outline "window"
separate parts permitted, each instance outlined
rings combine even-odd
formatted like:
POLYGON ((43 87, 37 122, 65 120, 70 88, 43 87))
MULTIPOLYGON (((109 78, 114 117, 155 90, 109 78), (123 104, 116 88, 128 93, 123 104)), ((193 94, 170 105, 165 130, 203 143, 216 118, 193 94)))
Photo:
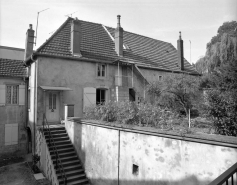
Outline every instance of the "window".
POLYGON ((159 81, 162 81, 162 76, 159 76, 159 81))
POLYGON ((15 124, 5 124, 5 145, 9 145, 18 144, 18 125, 17 123, 15 124))
POLYGON ((7 85, 6 88, 6 104, 17 105, 18 103, 18 102, 19 86, 17 85, 7 85))
POLYGON ((97 64, 97 76, 100 77, 105 77, 106 75, 106 65, 104 64, 97 64))
POLYGON ((106 92, 105 94, 106 90, 104 89, 96 89, 96 104, 98 105, 99 104, 103 104, 105 102, 106 98, 106 92))
POLYGON ((56 94, 54 93, 49 93, 49 109, 53 109, 52 110, 54 109, 55 111, 56 107, 56 94))

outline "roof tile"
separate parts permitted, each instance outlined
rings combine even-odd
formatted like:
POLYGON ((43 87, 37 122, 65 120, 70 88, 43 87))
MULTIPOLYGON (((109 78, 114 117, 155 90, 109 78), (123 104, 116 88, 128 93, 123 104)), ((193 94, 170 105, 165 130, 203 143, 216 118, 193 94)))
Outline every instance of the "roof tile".
POLYGON ((19 60, 6 59, 0 58, 0 76, 5 76, 22 77, 26 77, 26 69, 23 64, 24 64, 23 61, 19 60))

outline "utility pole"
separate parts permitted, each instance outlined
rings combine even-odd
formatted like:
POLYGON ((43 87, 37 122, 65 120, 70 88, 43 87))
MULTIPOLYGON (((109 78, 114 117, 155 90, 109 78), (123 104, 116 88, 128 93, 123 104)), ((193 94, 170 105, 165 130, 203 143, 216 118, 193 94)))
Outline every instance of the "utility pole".
POLYGON ((40 13, 49 9, 50 8, 48 8, 43 10, 39 12, 38 12, 37 16, 37 20, 36 31, 35 44, 36 47, 37 35, 38 23, 39 13, 40 13))

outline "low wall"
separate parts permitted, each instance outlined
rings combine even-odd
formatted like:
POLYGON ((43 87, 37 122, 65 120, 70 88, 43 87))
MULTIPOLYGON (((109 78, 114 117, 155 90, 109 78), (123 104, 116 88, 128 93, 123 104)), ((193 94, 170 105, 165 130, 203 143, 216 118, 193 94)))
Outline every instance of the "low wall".
POLYGON ((167 134, 155 133, 151 131, 145 131, 108 126, 92 122, 75 120, 66 121, 65 126, 71 140, 84 166, 87 176, 94 185, 116 184, 123 185, 173 185, 202 185, 207 184, 213 180, 231 166, 237 161, 237 145, 236 138, 227 137, 229 142, 219 141, 212 141, 212 139, 207 140, 207 136, 198 136, 190 137, 167 134))

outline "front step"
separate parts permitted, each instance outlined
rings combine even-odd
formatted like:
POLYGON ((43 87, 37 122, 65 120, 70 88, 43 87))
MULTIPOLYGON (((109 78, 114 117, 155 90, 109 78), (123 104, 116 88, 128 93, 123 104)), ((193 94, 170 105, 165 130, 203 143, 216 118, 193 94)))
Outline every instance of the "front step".
POLYGON ((49 150, 56 174, 60 185, 64 184, 64 180, 62 172, 62 168, 60 173, 60 169, 56 169, 56 151, 54 151, 54 148, 56 148, 62 166, 64 171, 67 178, 67 185, 91 185, 86 177, 86 176, 80 161, 70 140, 69 139, 68 135, 64 127, 62 126, 56 127, 58 126, 52 126, 54 127, 50 127, 50 133, 48 129, 44 129, 44 134, 49 150), (53 138, 54 144, 52 142, 50 147, 49 145, 50 138, 50 136, 53 138))

